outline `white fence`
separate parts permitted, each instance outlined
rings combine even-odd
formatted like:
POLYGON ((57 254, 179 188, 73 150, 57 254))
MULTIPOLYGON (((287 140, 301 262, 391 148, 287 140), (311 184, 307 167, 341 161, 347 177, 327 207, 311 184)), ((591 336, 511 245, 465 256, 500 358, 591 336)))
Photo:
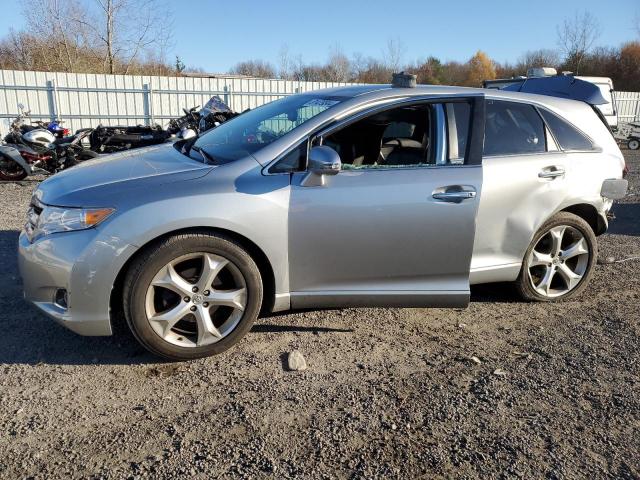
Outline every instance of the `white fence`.
POLYGON ((58 118, 65 120, 65 126, 73 130, 102 124, 106 125, 167 124, 169 119, 182 116, 182 109, 204 104, 212 95, 219 95, 234 111, 244 111, 290 94, 348 84, 325 82, 305 82, 225 77, 208 78, 141 76, 35 72, 27 71, 0 70, 0 120, 4 120, 1 130, 5 131, 9 121, 17 115, 19 102, 31 111, 31 118, 46 120, 58 118))
MULTIPOLYGON (((212 95, 219 95, 234 111, 242 111, 290 94, 348 84, 324 82, 305 82, 225 77, 210 78, 139 76, 34 72, 28 71, 0 70, 0 120, 4 125, 0 125, 0 130, 5 131, 11 118, 17 114, 19 102, 31 111, 31 116, 35 119, 48 120, 58 118, 65 120, 65 126, 73 130, 99 125, 167 124, 168 120, 182 115, 182 109, 204 104, 212 95)), ((616 106, 621 122, 640 121, 640 92, 616 92, 616 106)))
POLYGON ((640 92, 615 92, 615 98, 616 108, 618 115, 619 122, 640 122, 640 92))

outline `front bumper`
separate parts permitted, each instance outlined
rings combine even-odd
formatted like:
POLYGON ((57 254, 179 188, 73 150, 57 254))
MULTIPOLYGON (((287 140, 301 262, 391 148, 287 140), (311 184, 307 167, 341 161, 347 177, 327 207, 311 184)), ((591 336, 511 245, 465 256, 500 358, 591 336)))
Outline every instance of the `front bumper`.
POLYGON ((135 251, 135 247, 122 244, 118 238, 107 239, 101 236, 97 229, 53 234, 31 244, 23 231, 19 238, 18 265, 23 282, 25 299, 32 302, 38 309, 62 325, 81 335, 96 336, 111 335, 110 308, 110 295, 118 273, 129 256, 135 251), (67 291, 67 308, 56 302, 56 293, 62 289, 67 291))

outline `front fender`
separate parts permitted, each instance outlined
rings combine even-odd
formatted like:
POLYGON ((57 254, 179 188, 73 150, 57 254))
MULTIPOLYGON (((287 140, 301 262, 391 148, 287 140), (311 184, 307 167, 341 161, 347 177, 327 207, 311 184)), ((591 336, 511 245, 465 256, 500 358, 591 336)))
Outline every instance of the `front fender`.
POLYGON ((27 173, 29 175, 33 174, 33 171, 31 167, 24 159, 16 148, 10 146, 4 145, 0 145, 0 154, 11 159, 20 165, 27 173))
POLYGON ((173 233, 190 229, 207 228, 229 231, 250 241, 262 251, 271 265, 275 279, 276 293, 287 293, 289 288, 288 255, 288 212, 290 189, 288 175, 263 176, 257 168, 245 169, 229 165, 229 167, 216 169, 204 177, 187 181, 173 183, 154 190, 144 190, 123 194, 131 199, 121 199, 118 213, 104 222, 99 228, 105 236, 122 239, 125 243, 135 246, 137 251, 157 239, 173 233))

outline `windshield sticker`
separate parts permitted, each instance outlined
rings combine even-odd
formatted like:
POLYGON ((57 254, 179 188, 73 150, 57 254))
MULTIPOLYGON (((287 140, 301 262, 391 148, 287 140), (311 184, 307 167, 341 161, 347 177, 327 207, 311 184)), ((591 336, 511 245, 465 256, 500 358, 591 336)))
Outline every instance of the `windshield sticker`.
POLYGON ((309 101, 302 105, 304 107, 318 107, 329 108, 339 103, 339 101, 335 100, 324 99, 320 98, 316 98, 309 101))

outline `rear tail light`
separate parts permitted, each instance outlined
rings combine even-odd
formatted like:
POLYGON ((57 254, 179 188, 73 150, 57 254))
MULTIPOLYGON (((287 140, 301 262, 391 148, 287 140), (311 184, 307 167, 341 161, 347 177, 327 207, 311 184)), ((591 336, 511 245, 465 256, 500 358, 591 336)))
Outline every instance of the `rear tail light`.
POLYGON ((68 128, 64 128, 63 131, 63 136, 65 136, 65 137, 70 135, 70 130, 68 128))

